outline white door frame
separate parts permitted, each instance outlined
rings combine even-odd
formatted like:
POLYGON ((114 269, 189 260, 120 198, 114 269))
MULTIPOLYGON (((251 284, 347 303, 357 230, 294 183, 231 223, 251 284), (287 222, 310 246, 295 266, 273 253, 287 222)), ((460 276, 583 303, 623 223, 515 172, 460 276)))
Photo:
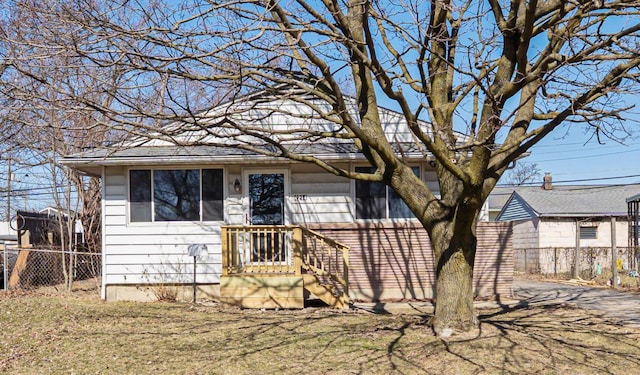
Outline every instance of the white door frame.
POLYGON ((251 225, 251 199, 249 195, 249 175, 260 174, 282 174, 284 177, 284 189, 283 212, 283 225, 288 225, 290 222, 290 214, 288 204, 290 193, 290 171, 285 168, 261 168, 259 169, 254 168, 250 169, 243 169, 242 175, 244 190, 243 188, 244 224, 247 225, 251 225))

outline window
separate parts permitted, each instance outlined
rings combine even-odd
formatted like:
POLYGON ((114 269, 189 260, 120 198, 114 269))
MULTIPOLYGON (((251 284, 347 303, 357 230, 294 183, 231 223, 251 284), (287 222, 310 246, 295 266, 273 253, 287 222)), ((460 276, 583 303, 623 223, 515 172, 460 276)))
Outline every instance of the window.
MULTIPOLYGON (((413 218, 414 216, 406 204, 394 190, 388 187, 384 183, 378 182, 372 182, 356 180, 355 184, 356 204, 356 219, 375 219, 398 218, 413 218)), ((374 168, 366 167, 356 167, 354 171, 363 173, 372 172, 374 168)), ((411 167, 415 174, 419 176, 419 168, 411 167)))
POLYGON ((595 226, 581 226, 580 228, 579 235, 581 240, 585 239, 597 239, 597 227, 595 226))
POLYGON ((133 222, 146 222, 151 221, 151 170, 132 170, 129 177, 130 187, 130 220, 133 222))
POLYGON ((131 170, 129 174, 130 222, 171 221, 218 221, 223 220, 223 169, 178 169, 176 170, 131 170))

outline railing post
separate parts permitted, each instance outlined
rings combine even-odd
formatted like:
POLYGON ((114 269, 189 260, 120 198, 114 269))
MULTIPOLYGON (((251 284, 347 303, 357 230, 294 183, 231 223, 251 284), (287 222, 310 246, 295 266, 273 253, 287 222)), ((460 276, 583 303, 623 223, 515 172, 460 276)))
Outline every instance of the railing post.
POLYGON ((302 249, 303 233, 301 227, 293 227, 292 238, 293 264, 295 275, 299 277, 302 273, 301 269, 302 267, 302 258, 301 260, 302 253, 302 249))
POLYGON ((344 277, 343 275, 344 283, 344 293, 345 301, 347 302, 350 300, 349 295, 349 249, 347 248, 342 248, 343 259, 344 277))
POLYGON ((229 253, 228 232, 228 228, 224 227, 221 227, 221 241, 222 263, 222 276, 228 276, 229 258, 229 253))

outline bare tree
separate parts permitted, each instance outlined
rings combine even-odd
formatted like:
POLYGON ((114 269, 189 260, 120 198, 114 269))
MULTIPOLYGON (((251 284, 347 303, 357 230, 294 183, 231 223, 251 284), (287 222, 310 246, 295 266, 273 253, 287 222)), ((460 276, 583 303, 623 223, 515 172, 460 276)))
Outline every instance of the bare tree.
POLYGON ((564 127, 584 126, 597 137, 625 138, 631 121, 625 117, 633 106, 625 94, 638 92, 640 5, 639 0, 455 1, 369 1, 365 0, 325 1, 196 0, 174 3, 80 0, 74 2, 13 0, 14 4, 31 16, 36 24, 68 32, 34 46, 27 30, 3 30, 2 38, 16 51, 4 63, 26 77, 57 87, 59 94, 103 114, 101 121, 139 135, 152 134, 180 144, 179 132, 198 129, 209 135, 208 142, 231 146, 319 165, 332 173, 354 179, 383 182, 395 190, 427 230, 435 252, 437 279, 434 330, 443 335, 477 326, 473 305, 472 275, 476 248, 476 219, 485 200, 509 165, 542 139, 564 127), (208 114, 224 100, 234 103, 236 96, 258 90, 293 101, 308 109, 305 116, 322 119, 334 125, 327 131, 301 127, 287 132, 255 127, 233 119, 245 106, 229 105, 228 116, 212 121, 208 114), (40 57, 54 54, 63 48, 101 77, 114 69, 125 72, 120 81, 100 82, 113 101, 106 104, 74 93, 76 82, 55 82, 35 69, 40 57), (435 162, 441 195, 436 195, 415 175, 384 134, 379 105, 396 108, 402 114, 417 145, 435 162), (373 167, 371 173, 343 169, 333 162, 297 152, 289 146, 297 141, 326 138, 355 145, 373 167), (178 120, 181 126, 157 127, 159 120, 178 120), (457 131, 467 134, 461 143, 457 131))
POLYGON ((541 181, 541 173, 536 163, 518 162, 513 169, 509 169, 506 175, 506 183, 516 186, 521 186, 530 183, 535 183, 541 181))
POLYGON ((62 265, 66 286, 72 287, 76 246, 80 240, 85 246, 84 251, 99 252, 101 248, 100 221, 101 217, 100 182, 98 178, 83 175, 79 172, 61 167, 58 162, 60 158, 108 142, 118 134, 109 127, 102 125, 102 115, 90 107, 79 103, 74 97, 90 97, 93 102, 104 104, 112 100, 100 83, 117 81, 120 77, 117 70, 95 72, 80 63, 66 43, 71 43, 77 34, 50 20, 46 25, 39 25, 40 18, 33 18, 29 2, 6 2, 6 12, 0 16, 0 52, 2 71, 0 82, 0 101, 3 105, 0 111, 0 149, 13 150, 12 157, 15 166, 32 171, 31 183, 39 184, 33 190, 46 188, 46 194, 39 192, 40 200, 50 202, 57 209, 58 215, 59 246, 63 252, 62 265), (37 56, 31 65, 17 67, 11 63, 13 56, 22 54, 30 51, 37 56), (76 238, 76 229, 74 224, 79 221, 83 226, 83 239, 76 238), (11 37, 29 34, 29 39, 19 43, 13 43, 11 37))

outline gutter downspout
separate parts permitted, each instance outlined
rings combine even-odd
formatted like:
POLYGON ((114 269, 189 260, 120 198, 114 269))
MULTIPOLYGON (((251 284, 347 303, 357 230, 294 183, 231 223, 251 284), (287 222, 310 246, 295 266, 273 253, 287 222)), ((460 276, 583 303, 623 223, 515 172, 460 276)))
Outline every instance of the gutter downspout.
POLYGON ((101 193, 102 197, 101 204, 101 258, 101 299, 106 300, 106 279, 107 281, 106 272, 106 227, 105 223, 106 213, 106 209, 105 205, 106 201, 106 167, 102 165, 101 170, 102 186, 101 193))

